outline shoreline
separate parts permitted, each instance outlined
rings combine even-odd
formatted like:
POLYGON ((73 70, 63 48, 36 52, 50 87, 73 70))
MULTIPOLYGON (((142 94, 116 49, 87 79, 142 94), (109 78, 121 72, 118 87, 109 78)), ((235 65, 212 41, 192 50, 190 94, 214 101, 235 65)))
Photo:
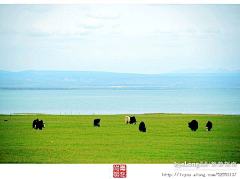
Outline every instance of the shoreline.
POLYGON ((240 90, 240 87, 176 87, 150 86, 120 86, 122 87, 116 86, 97 86, 95 87, 79 87, 67 88, 69 87, 63 88, 57 88, 59 87, 53 88, 47 88, 29 87, 24 88, 20 87, 0 87, 0 91, 36 91, 40 90, 47 91, 57 91, 55 90, 64 91, 69 91, 94 90, 136 90, 178 90, 240 90))

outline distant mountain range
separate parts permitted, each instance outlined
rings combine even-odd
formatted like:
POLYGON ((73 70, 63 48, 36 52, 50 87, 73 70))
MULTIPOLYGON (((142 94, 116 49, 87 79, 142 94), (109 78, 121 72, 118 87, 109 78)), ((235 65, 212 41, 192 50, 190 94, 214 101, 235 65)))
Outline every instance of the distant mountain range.
POLYGON ((217 69, 209 68, 205 69, 191 68, 187 68, 185 69, 178 70, 176 71, 171 72, 174 73, 240 73, 240 70, 236 70, 232 71, 225 69, 221 68, 217 69))
POLYGON ((226 70, 222 69, 214 70, 210 69, 202 70, 196 70, 185 70, 184 74, 182 70, 173 72, 175 73, 161 74, 152 74, 154 75, 142 74, 114 73, 110 72, 95 72, 73 71, 24 71, 18 72, 0 71, 0 89, 73 89, 80 88, 87 89, 91 88, 132 89, 187 89, 185 88, 194 89, 205 89, 228 88, 240 88, 240 71, 230 72, 226 70))

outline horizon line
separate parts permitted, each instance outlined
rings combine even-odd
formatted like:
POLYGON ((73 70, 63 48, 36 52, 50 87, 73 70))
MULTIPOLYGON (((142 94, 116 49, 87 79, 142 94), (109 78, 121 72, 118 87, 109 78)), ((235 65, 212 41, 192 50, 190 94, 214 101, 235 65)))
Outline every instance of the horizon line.
POLYGON ((168 72, 158 73, 151 73, 153 74, 145 73, 136 73, 124 72, 120 72, 102 71, 87 71, 65 70, 26 70, 16 71, 4 70, 0 69, 0 73, 1 71, 4 72, 19 73, 24 72, 86 72, 103 73, 107 73, 124 74, 131 74, 148 75, 154 75, 171 74, 215 74, 232 73, 236 72, 240 73, 240 69, 235 70, 231 70, 223 68, 206 68, 202 69, 198 68, 184 68, 186 69, 181 69, 168 72), (210 69, 211 70, 227 70, 224 72, 182 72, 180 71, 187 70, 191 70, 189 69, 195 70, 199 70, 201 71, 210 69))

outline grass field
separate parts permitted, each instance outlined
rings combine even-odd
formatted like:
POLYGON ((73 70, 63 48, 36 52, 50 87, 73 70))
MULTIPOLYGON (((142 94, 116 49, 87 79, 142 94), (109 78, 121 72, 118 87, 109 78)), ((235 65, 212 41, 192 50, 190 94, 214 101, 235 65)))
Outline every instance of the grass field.
POLYGON ((240 163, 240 116, 220 115, 201 115, 179 114, 145 114, 143 115, 135 115, 138 122, 137 125, 126 125, 124 121, 124 115, 68 115, 24 115, 0 116, 0 163, 139 163, 143 164, 148 163, 158 163, 191 162, 220 162, 235 162, 240 163), (43 120, 47 127, 42 130, 43 131, 32 129, 32 121, 37 118, 43 120), (188 127, 188 122, 194 119, 198 120, 199 126, 197 132, 192 132, 188 127), (147 129, 146 133, 139 132, 138 127, 141 121, 145 122, 147 129), (210 120, 213 124, 213 129, 209 132, 205 132, 205 124, 210 120), (101 127, 93 127, 93 119, 101 117, 101 127))

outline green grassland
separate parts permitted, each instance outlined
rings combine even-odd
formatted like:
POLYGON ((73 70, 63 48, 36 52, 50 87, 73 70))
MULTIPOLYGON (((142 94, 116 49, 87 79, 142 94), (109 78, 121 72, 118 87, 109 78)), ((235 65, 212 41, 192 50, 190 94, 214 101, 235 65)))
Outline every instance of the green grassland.
POLYGON ((220 162, 235 162, 240 163, 240 116, 228 115, 207 115, 173 114, 145 114, 143 115, 135 115, 137 120, 137 125, 131 124, 125 125, 124 115, 61 115, 14 115, 10 116, 4 115, 0 115, 0 163, 138 163, 142 164, 149 163, 157 163, 192 162, 220 162), (36 130, 32 128, 32 121, 37 118, 43 120, 47 127, 42 130, 36 130), (195 133, 188 128, 188 122, 194 119, 198 120, 199 128, 195 133), (145 122, 147 129, 146 133, 140 132, 138 128, 141 121, 145 122), (93 127, 93 119, 101 117, 101 127, 93 127), (210 120, 213 124, 213 128, 211 132, 206 132, 205 125, 210 120))

